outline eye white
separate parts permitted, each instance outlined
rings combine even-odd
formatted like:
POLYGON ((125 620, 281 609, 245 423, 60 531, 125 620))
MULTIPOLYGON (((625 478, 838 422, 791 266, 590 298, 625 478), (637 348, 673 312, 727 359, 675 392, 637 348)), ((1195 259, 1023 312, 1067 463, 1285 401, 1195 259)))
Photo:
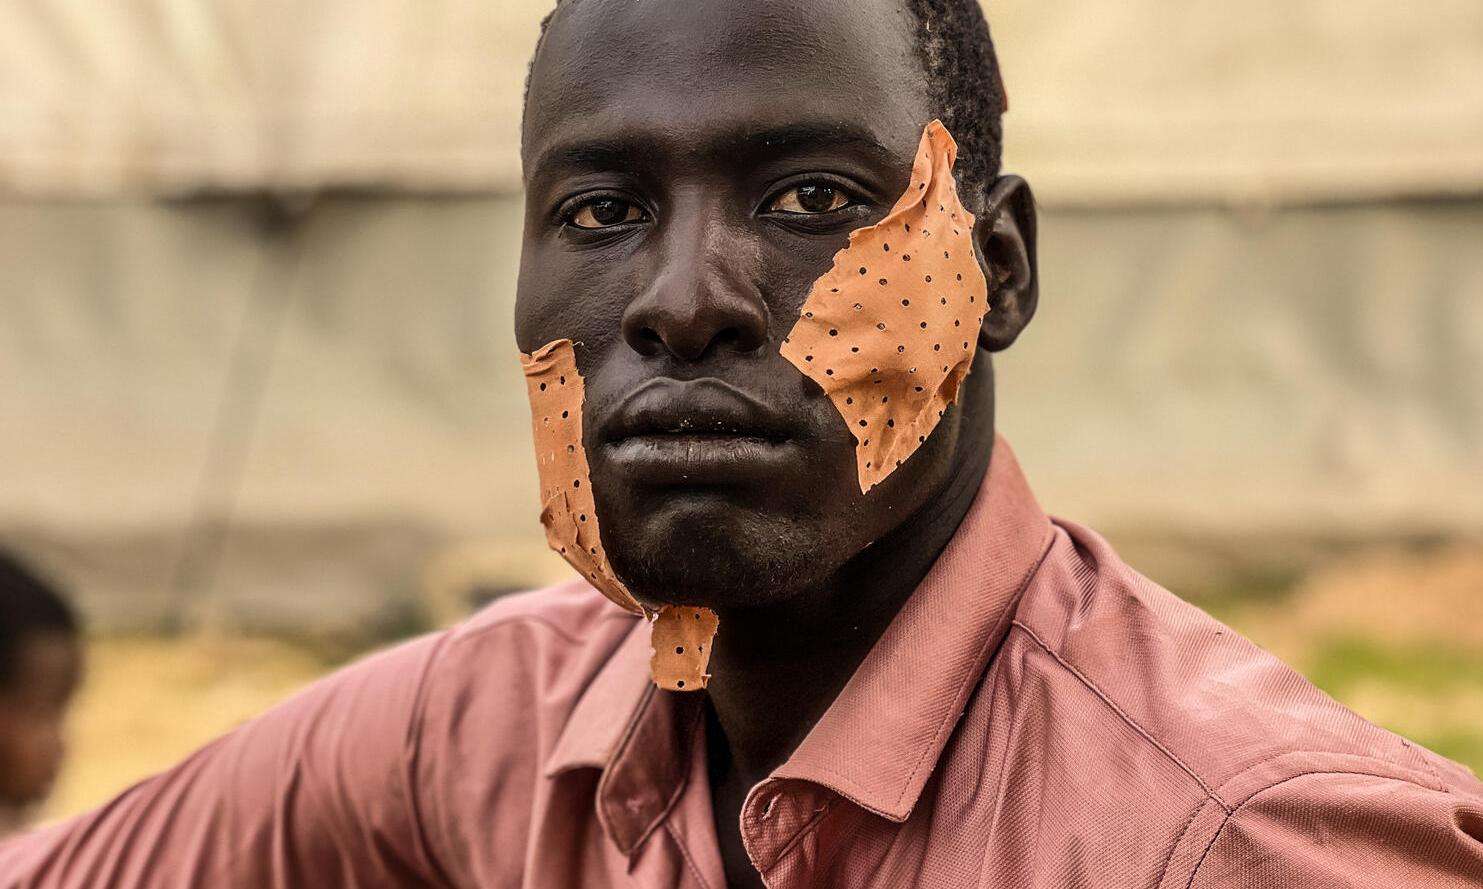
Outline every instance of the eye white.
POLYGON ((793 213, 807 215, 816 215, 840 209, 850 202, 844 190, 828 185, 816 185, 812 186, 828 191, 831 196, 828 205, 821 209, 808 209, 803 206, 801 191, 811 186, 804 185, 789 189, 776 199, 770 208, 774 212, 793 213))
POLYGON ((604 199, 583 204, 573 216, 571 222, 576 227, 586 229, 599 229, 642 219, 642 213, 636 205, 621 201, 610 199, 604 199), (626 208, 623 218, 614 220, 604 221, 598 219, 596 208, 602 204, 620 205, 626 208))

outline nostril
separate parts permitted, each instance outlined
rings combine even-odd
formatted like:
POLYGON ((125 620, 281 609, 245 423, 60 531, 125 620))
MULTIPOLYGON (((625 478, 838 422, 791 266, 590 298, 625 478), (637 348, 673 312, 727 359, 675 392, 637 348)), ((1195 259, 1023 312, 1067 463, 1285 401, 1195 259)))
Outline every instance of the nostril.
POLYGON ((663 338, 654 327, 639 324, 625 323, 623 327, 624 338, 635 352, 646 357, 652 357, 662 354, 667 348, 663 338))
POLYGON ((739 329, 735 327, 728 327, 721 330, 714 336, 713 341, 718 345, 729 347, 735 347, 741 339, 741 333, 739 329))
POLYGON ((747 324, 728 326, 717 332, 712 339, 713 346, 721 350, 744 354, 754 352, 767 343, 767 332, 765 324, 755 326, 747 324))

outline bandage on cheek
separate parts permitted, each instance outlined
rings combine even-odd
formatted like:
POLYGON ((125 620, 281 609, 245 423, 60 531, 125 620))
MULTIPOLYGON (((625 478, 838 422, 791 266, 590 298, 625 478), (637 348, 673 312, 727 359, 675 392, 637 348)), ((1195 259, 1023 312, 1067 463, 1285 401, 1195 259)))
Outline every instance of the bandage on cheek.
POLYGON ((848 246, 835 256, 832 268, 815 282, 781 350, 783 357, 820 385, 844 419, 855 439, 859 488, 866 493, 906 461, 927 440, 955 399, 975 357, 978 331, 988 307, 987 286, 972 243, 974 218, 960 203, 952 173, 958 147, 941 122, 934 120, 923 131, 907 191, 880 223, 851 232, 848 246))
POLYGON ((644 615, 651 623, 654 654, 650 664, 653 679, 661 688, 687 692, 705 688, 710 675, 706 673, 718 620, 708 609, 668 605, 655 614, 639 603, 613 571, 601 541, 587 455, 582 440, 582 411, 585 391, 583 379, 577 369, 574 343, 562 338, 521 357, 530 401, 542 508, 540 517, 549 546, 607 598, 630 612, 644 615))

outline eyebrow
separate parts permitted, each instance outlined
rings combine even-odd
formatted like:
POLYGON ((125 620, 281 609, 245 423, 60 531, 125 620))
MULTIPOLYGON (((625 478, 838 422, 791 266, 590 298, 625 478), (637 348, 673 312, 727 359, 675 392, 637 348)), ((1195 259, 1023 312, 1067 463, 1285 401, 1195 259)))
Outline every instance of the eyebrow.
POLYGON ((899 159, 869 132, 848 124, 814 123, 798 123, 743 134, 732 148, 768 156, 780 155, 807 150, 848 150, 857 151, 882 164, 889 164, 899 159))
POLYGON ((597 139, 555 145, 541 153, 532 169, 538 172, 551 172, 572 169, 602 169, 632 166, 639 160, 656 153, 653 147, 632 139, 597 139))
MULTIPOLYGON (((707 155, 727 158, 746 157, 760 161, 805 151, 845 150, 864 155, 869 160, 882 165, 890 165, 901 160, 870 133, 851 124, 822 122, 789 124, 761 129, 739 129, 721 134, 703 149, 707 155)), ((555 144, 541 152, 531 170, 538 175, 548 175, 567 170, 614 169, 631 168, 663 154, 655 139, 633 135, 613 138, 587 139, 555 144)))

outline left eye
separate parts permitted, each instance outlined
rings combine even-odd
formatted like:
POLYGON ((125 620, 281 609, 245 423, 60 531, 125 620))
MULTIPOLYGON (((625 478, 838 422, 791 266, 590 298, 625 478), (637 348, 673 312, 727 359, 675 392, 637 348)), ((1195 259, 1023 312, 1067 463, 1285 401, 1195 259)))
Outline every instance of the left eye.
POLYGON ((848 194, 840 188, 824 183, 807 183, 787 190, 776 197, 767 209, 772 212, 815 215, 840 210, 851 202, 848 194))
POLYGON ((590 201, 577 208, 570 218, 570 223, 580 229, 597 229, 615 226, 623 223, 641 221, 644 213, 635 205, 621 199, 604 197, 590 201))

